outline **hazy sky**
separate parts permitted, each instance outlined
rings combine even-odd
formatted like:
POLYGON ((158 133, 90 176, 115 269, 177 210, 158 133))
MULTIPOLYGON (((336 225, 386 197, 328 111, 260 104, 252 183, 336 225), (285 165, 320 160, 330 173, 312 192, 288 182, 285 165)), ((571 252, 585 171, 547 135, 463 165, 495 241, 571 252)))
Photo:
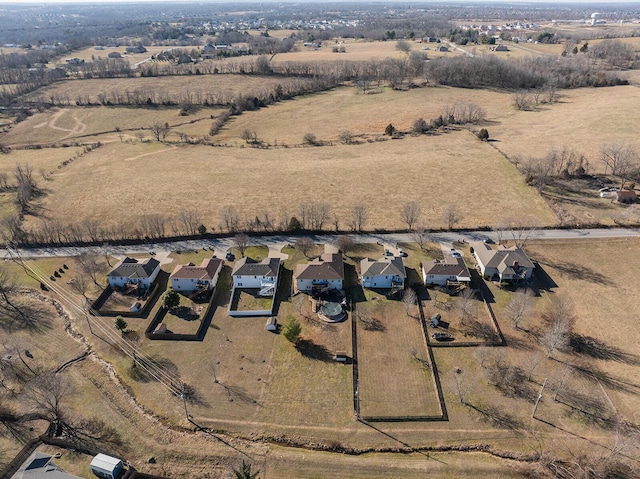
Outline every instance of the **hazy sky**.
MULTIPOLYGON (((55 0, 45 1, 23 0, 0 0, 0 6, 4 6, 14 4, 27 4, 42 5, 64 3, 73 3, 94 4, 101 3, 105 4, 153 2, 158 3, 166 2, 179 3, 256 3, 295 3, 322 3, 322 0, 55 0)), ((640 0, 396 0, 402 3, 436 3, 438 4, 451 2, 454 3, 484 3, 482 4, 492 3, 535 4, 533 3, 563 4, 570 3, 582 5, 613 4, 636 4, 640 7, 640 0)), ((343 0, 350 3, 355 1, 361 3, 366 3, 368 0, 343 0)), ((394 3, 394 0, 386 0, 384 3, 394 3)), ((377 1, 373 0, 377 3, 383 3, 384 0, 377 1)), ((332 2, 341 0, 328 0, 332 2)))

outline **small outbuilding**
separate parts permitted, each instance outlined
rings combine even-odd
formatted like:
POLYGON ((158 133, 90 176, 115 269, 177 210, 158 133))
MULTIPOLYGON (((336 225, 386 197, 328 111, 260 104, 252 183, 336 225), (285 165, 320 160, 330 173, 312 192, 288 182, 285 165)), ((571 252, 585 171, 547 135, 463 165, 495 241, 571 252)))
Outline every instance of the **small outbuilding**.
POLYGON ((90 467, 95 476, 105 479, 117 479, 120 475, 124 468, 122 460, 100 453, 95 456, 91 462, 90 467))
POLYGON ((347 363, 347 357, 348 359, 346 351, 337 351, 335 354, 335 361, 343 363, 347 363))
POLYGON ((276 332, 278 326, 276 317, 272 316, 267 321, 266 325, 266 329, 267 331, 276 332))

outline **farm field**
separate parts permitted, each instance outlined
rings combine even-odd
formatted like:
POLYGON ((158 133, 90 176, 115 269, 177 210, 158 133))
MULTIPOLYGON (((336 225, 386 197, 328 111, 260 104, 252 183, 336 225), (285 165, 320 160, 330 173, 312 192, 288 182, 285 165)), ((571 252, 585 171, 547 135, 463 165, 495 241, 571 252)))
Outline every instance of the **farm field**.
POLYGON ((105 47, 104 50, 97 50, 93 47, 89 47, 74 51, 56 59, 53 63, 53 67, 61 65, 65 65, 65 60, 68 58, 78 58, 88 63, 95 59, 107 59, 110 52, 117 52, 121 54, 123 59, 132 65, 148 59, 152 56, 170 49, 172 47, 162 46, 146 46, 147 52, 145 53, 126 53, 126 45, 114 48, 109 48, 105 47))
MULTIPOLYGON (((266 211, 274 218, 295 215, 299 203, 323 197, 343 221, 347 221, 349 209, 359 202, 367 202, 371 214, 367 228, 402 228, 398 210, 406 201, 417 201, 424 205, 424 220, 430 225, 440 224, 442 193, 449 188, 450 178, 454 178, 461 192, 455 200, 463 216, 460 226, 466 227, 495 224, 508 211, 518 210, 536 218, 540 224, 555 224, 554 216, 533 189, 525 185, 523 179, 500 154, 465 130, 429 137, 408 137, 402 140, 318 148, 261 149, 245 148, 217 148, 157 143, 108 144, 86 155, 54 176, 42 204, 53 218, 82 220, 78 215, 98 221, 104 226, 135 222, 141 214, 173 213, 177 204, 182 209, 196 209, 201 213, 209 231, 217 230, 220 223, 220 211, 225 204, 232 204, 242 218, 252 218, 266 211), (507 183, 513 195, 494 197, 484 193, 503 188, 507 183), (483 184, 472 178, 476 171, 486 180, 483 184), (183 191, 199 191, 198 195, 185 196, 183 191), (312 175, 315 170, 324 172, 329 177, 312 175), (139 181, 148 177, 154 178, 153 182, 139 181), (406 158, 415 158, 409 165, 406 158)), ((29 227, 37 227, 39 220, 31 218, 27 223, 29 227)))

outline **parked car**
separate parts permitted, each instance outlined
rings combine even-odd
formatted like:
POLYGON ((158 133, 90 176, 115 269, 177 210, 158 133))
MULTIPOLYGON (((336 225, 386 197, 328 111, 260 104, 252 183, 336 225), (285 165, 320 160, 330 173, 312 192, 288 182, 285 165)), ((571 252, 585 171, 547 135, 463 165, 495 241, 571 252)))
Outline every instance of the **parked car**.
POLYGON ((452 248, 451 251, 451 256, 455 258, 459 258, 461 257, 461 253, 457 251, 458 250, 452 248))
POLYGON ((494 240, 490 238, 488 238, 484 240, 484 243, 487 244, 494 244, 494 240))
POLYGON ((228 261, 233 261, 235 258, 234 254, 230 251, 227 251, 225 255, 225 259, 228 261))
POLYGON ((398 248, 398 255, 401 257, 406 257, 407 255, 407 253, 403 251, 403 249, 402 248, 398 248))
POLYGON ((450 341, 454 339, 454 338, 451 334, 438 332, 439 333, 434 333, 430 336, 434 339, 438 341, 450 341))
POLYGON ((392 256, 393 254, 389 249, 385 249, 385 256, 392 256))

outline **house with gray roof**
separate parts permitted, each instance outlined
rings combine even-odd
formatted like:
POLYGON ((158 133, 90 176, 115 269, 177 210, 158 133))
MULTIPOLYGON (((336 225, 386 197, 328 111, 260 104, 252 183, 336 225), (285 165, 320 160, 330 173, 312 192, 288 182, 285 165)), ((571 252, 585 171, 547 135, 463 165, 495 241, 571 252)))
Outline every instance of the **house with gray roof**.
POLYGON ((190 293, 198 290, 202 291, 207 290, 212 291, 216 284, 223 264, 222 259, 216 258, 205 258, 200 266, 196 266, 191 263, 184 265, 178 265, 170 275, 171 283, 174 290, 186 293, 190 293))
POLYGON ((454 257, 448 256, 443 260, 435 259, 421 263, 421 271, 423 279, 426 285, 433 285, 446 286, 452 283, 470 283, 471 279, 471 275, 465 262, 462 257, 454 257))
POLYGON ((125 257, 112 270, 107 273, 108 283, 113 288, 122 288, 129 285, 136 285, 143 289, 149 289, 155 280, 160 270, 160 262, 154 258, 149 258, 143 261, 139 261, 133 258, 125 257))
POLYGON ((11 479, 39 479, 43 478, 52 479, 82 479, 77 476, 69 474, 52 462, 53 456, 36 451, 21 465, 21 466, 11 479))
POLYGON ((259 262, 247 257, 244 257, 237 261, 232 271, 233 283, 234 288, 265 288, 266 285, 277 286, 277 281, 281 263, 280 258, 276 258, 268 257, 259 262))
POLYGON ((494 281, 507 282, 530 281, 532 274, 534 265, 522 249, 515 247, 508 248, 504 246, 500 246, 495 249, 488 244, 481 242, 473 243, 473 254, 477 262, 481 273, 485 278, 494 281))
POLYGON ((334 247, 330 245, 325 245, 325 252, 317 258, 305 264, 297 264, 294 274, 294 287, 296 291, 312 292, 323 289, 336 290, 340 290, 343 288, 344 276, 344 264, 342 254, 334 247))
POLYGON ((361 278, 363 287, 368 288, 381 288, 385 289, 394 287, 403 288, 406 277, 406 272, 402 257, 384 257, 376 261, 368 258, 363 259, 360 263, 361 278))

